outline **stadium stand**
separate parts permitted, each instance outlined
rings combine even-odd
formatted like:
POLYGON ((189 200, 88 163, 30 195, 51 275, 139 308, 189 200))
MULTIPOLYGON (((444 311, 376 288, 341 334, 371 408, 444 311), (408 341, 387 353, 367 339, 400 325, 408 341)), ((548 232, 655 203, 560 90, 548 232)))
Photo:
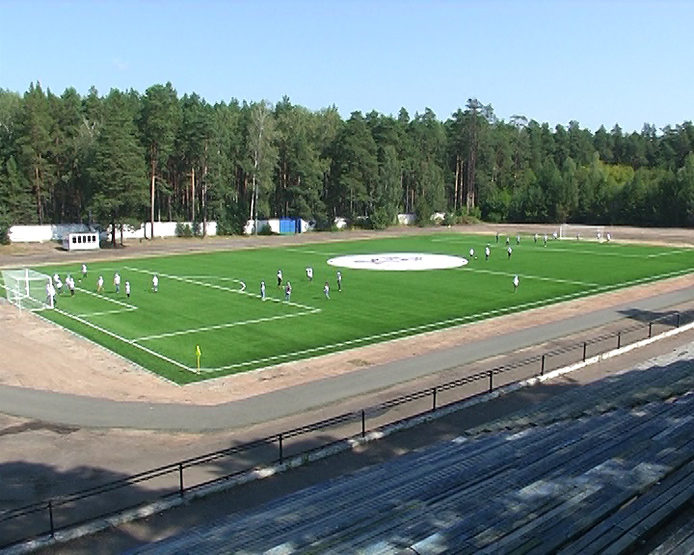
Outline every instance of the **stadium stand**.
POLYGON ((300 552, 427 553, 620 553, 625 552, 694 553, 694 528, 691 517, 694 494, 694 370, 691 355, 683 359, 648 365, 560 394, 489 425, 468 431, 465 435, 292 494, 241 515, 230 515, 163 541, 137 549, 134 553, 242 552, 296 553, 300 552))

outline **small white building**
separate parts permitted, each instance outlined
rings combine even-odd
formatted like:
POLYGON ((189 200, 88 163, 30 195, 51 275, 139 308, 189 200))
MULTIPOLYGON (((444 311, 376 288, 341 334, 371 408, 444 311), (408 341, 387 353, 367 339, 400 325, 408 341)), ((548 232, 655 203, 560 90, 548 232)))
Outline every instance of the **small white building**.
POLYGON ((99 241, 99 232, 75 232, 73 233, 69 233, 64 237, 62 242, 63 248, 68 251, 77 250, 91 250, 100 248, 99 241))

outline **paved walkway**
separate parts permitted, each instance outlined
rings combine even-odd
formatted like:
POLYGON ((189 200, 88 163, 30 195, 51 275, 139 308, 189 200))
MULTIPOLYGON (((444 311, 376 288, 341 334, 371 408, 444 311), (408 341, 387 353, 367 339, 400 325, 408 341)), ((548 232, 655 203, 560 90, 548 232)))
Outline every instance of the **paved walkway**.
POLYGON ((123 428, 194 432, 240 428, 273 420, 325 406, 482 359, 513 351, 608 324, 639 313, 656 314, 670 309, 691 310, 694 306, 694 286, 684 289, 572 317, 560 322, 534 326, 499 337, 495 337, 423 355, 418 357, 370 367, 367 371, 358 371, 249 398, 213 406, 139 402, 124 402, 8 386, 0 386, 0 405, 3 413, 64 425, 110 428, 123 428))

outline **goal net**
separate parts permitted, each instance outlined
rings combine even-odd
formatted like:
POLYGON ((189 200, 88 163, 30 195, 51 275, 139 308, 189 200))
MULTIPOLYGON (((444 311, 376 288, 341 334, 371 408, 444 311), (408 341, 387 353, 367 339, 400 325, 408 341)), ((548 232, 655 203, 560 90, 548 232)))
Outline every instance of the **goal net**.
POLYGON ((606 240, 606 236, 604 226, 572 224, 561 224, 559 237, 563 239, 584 240, 597 241, 601 242, 606 240))
POLYGON ((50 288, 48 285, 51 281, 50 276, 28 269, 20 269, 18 270, 2 270, 2 286, 4 287, 8 301, 21 309, 32 310, 41 310, 49 308, 53 308, 54 298, 49 294, 50 288))

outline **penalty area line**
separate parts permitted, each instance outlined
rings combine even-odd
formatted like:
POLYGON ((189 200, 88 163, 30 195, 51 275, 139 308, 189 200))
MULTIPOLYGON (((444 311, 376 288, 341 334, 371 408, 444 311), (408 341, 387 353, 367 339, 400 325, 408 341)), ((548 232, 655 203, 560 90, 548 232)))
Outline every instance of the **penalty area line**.
POLYGON ((96 297, 103 300, 122 306, 129 310, 137 310, 138 307, 125 302, 110 298, 104 295, 99 294, 83 288, 77 287, 76 286, 76 290, 96 297))
POLYGON ((140 342, 176 336, 229 328, 272 321, 291 318, 320 312, 320 309, 314 309, 314 310, 274 316, 236 322, 232 322, 228 323, 189 329, 135 338, 131 341, 140 342))
MULTIPOLYGON (((243 281, 233 278, 226 278, 242 284, 240 289, 234 289, 227 287, 187 278, 180 276, 159 273, 130 267, 126 267, 126 269, 137 272, 154 275, 181 282, 238 294, 260 299, 260 295, 244 291, 246 287, 243 281)), ((285 301, 271 297, 265 299, 274 302, 280 302, 286 305, 296 307, 308 311, 321 311, 319 308, 289 301, 285 301)))
POLYGON ((106 335, 145 352, 148 354, 173 365, 183 370, 195 373, 197 373, 195 369, 187 366, 179 362, 153 350, 138 344, 130 340, 90 322, 88 320, 56 308, 52 309, 62 315, 72 319, 82 324, 92 328, 106 335))

